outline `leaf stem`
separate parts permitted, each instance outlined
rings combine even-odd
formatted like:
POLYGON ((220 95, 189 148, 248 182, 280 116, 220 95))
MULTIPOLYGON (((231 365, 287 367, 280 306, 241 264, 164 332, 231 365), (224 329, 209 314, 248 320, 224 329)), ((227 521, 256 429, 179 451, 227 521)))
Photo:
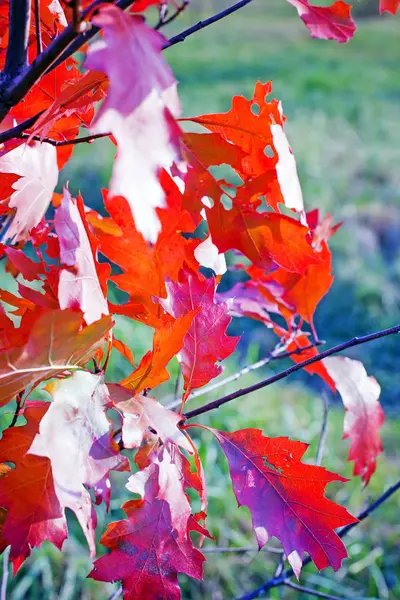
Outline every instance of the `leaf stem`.
POLYGON ((231 393, 194 410, 190 411, 184 415, 188 419, 201 415, 217 408, 233 400, 268 386, 287 377, 293 373, 313 364, 327 357, 349 348, 363 344, 380 338, 399 333, 400 329, 400 324, 390 328, 382 330, 360 337, 355 337, 349 340, 324 351, 315 356, 293 365, 287 369, 259 382, 231 393))

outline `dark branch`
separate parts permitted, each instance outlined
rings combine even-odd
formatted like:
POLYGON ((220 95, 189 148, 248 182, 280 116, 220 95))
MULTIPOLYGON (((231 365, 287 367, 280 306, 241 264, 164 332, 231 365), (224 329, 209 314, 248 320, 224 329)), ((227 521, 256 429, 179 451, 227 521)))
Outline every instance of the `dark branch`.
POLYGON ((177 6, 176 10, 172 14, 168 16, 168 5, 164 4, 160 5, 160 15, 159 20, 154 29, 158 30, 162 27, 172 22, 189 6, 190 0, 183 0, 182 4, 177 6))
POLYGON ((9 11, 9 39, 7 48, 5 65, 2 75, 2 83, 8 84, 24 70, 27 66, 27 56, 29 35, 30 19, 30 0, 10 0, 9 11))
MULTIPOLYGON (((361 511, 357 517, 358 521, 355 522, 341 529, 338 533, 339 537, 341 538, 348 534, 352 529, 365 519, 391 497, 395 493, 400 489, 400 480, 392 486, 367 507, 365 510, 361 511)), ((278 577, 274 577, 267 581, 264 585, 250 593, 237 599, 238 600, 254 600, 265 594, 270 590, 275 587, 285 584, 287 585, 287 580, 295 574, 291 568, 285 571, 278 577)), ((309 556, 302 562, 302 569, 311 562, 311 558, 309 556)))
POLYGON ((229 7, 223 10, 209 18, 199 22, 178 34, 170 38, 168 47, 184 41, 188 37, 210 25, 224 18, 240 9, 251 2, 253 0, 240 0, 240 1, 229 7))
MULTIPOLYGON (((61 62, 70 56, 74 52, 63 52, 77 39, 78 44, 73 51, 78 50, 87 40, 98 32, 100 28, 92 27, 89 31, 89 37, 74 30, 73 24, 70 24, 61 32, 41 54, 37 57, 33 63, 11 82, 4 82, 0 87, 0 123, 12 107, 22 100, 32 87, 51 67, 59 64, 59 58, 61 57, 61 62)), ((89 7, 82 12, 82 21, 87 16, 92 13, 94 8, 105 0, 95 0, 89 7)), ((129 7, 135 0, 120 0, 115 4, 122 9, 129 7)))
POLYGON ((284 586, 285 585, 290 588, 311 596, 312 596, 329 600, 344 600, 343 596, 340 598, 336 596, 318 591, 311 588, 307 588, 307 587, 296 584, 289 580, 284 582, 284 586))
POLYGON ((352 339, 326 350, 315 356, 294 365, 285 370, 257 383, 227 395, 196 409, 192 410, 185 414, 187 419, 203 414, 215 409, 228 402, 268 386, 291 375, 291 374, 317 362, 327 357, 352 347, 360 345, 390 335, 397 334, 400 330, 400 324, 393 327, 360 337, 356 337, 352 339))
MULTIPOLYGON (((254 363, 247 365, 235 373, 193 392, 189 395, 188 400, 200 397, 237 380, 243 376, 268 364, 274 360, 287 358, 293 355, 298 355, 316 346, 313 343, 305 347, 296 349, 289 352, 284 350, 291 341, 290 337, 287 343, 282 346, 280 343, 265 357, 254 363)), ((175 393, 176 399, 165 407, 170 410, 180 405, 181 401, 175 393)), ((316 345, 320 345, 324 342, 319 341, 316 345)))
POLYGON ((35 124, 44 111, 41 111, 36 114, 22 122, 16 126, 12 128, 2 132, 0 132, 0 144, 8 141, 15 138, 21 138, 24 132, 35 124))
POLYGON ((35 22, 36 32, 36 36, 35 34, 36 40, 37 56, 40 55, 43 49, 42 42, 41 34, 40 13, 40 0, 34 0, 35 22))
POLYGON ((14 427, 17 421, 23 401, 23 392, 20 392, 17 397, 16 404, 16 408, 14 413, 13 418, 9 426, 9 428, 14 427))

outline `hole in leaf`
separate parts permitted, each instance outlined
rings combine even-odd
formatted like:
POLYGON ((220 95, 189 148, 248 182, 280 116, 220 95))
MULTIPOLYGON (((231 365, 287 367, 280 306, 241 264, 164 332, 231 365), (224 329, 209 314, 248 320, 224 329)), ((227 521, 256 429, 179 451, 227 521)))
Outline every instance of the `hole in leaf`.
POLYGON ((269 158, 273 158, 275 155, 274 151, 270 145, 267 145, 264 149, 264 154, 269 158))
POLYGON ((260 113, 260 108, 258 104, 254 103, 252 103, 251 108, 251 112, 256 116, 258 116, 260 113))

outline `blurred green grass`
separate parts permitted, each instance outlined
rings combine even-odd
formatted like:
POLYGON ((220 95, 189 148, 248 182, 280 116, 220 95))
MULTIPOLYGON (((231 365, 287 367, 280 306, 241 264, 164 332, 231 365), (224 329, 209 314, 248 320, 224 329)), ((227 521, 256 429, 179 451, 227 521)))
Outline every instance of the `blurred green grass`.
MULTIPOLYGON (((320 335, 330 343, 399 321, 400 233, 399 203, 400 63, 399 18, 373 18, 360 21, 355 38, 347 45, 310 39, 294 8, 279 0, 258 1, 167 51, 166 55, 177 76, 184 115, 229 110, 232 95, 251 96, 255 81, 273 79, 273 95, 281 100, 288 119, 287 131, 297 161, 307 209, 316 207, 331 212, 346 223, 333 241, 336 272, 335 286, 317 314, 320 335)), ((400 497, 395 497, 346 538, 351 558, 335 575, 330 569, 318 575, 312 566, 306 568, 300 581, 326 592, 353 598, 400 598, 400 528, 399 521, 400 497)), ((270 436, 284 435, 311 443, 304 460, 314 460, 321 423, 322 403, 316 388, 302 385, 316 380, 294 376, 290 381, 240 399, 199 420, 206 424, 228 430, 257 426, 270 436)), ((76 520, 71 516, 72 535, 62 555, 48 544, 37 550, 8 585, 11 600, 30 598, 44 600, 107 599, 117 587, 93 582, 84 578, 92 566, 76 520)), ((355 513, 398 479, 400 462, 399 443, 400 421, 395 403, 400 389, 397 340, 390 339, 350 354, 366 360, 368 370, 382 382, 384 403, 393 405, 393 416, 383 427, 385 454, 378 460, 378 469, 367 489, 362 491, 359 477, 342 486, 330 485, 327 493, 355 513)), ((227 465, 214 440, 201 431, 196 436, 206 473, 210 505, 208 524, 218 546, 256 546, 247 509, 238 509, 230 486, 227 465)), ((209 554, 203 584, 181 578, 184 599, 232 599, 258 586, 272 575, 279 555, 257 552, 242 554, 209 554)), ((114 148, 106 141, 77 148, 63 176, 74 193, 80 188, 87 203, 98 207, 102 199, 98 187, 108 185, 114 148)), ((350 478, 353 466, 346 462, 349 441, 342 441, 343 409, 335 403, 331 410, 323 466, 350 478)), ((116 336, 130 344, 137 360, 152 345, 148 330, 121 317, 117 322, 116 336)), ((198 3, 167 31, 171 35, 228 3, 215 1, 198 3)), ((99 510, 99 531, 103 531, 108 521, 122 518, 120 503, 126 497, 123 474, 116 474, 110 516, 99 510)), ((263 329, 250 330, 247 338, 258 341, 243 348, 242 363, 251 362, 270 347, 263 329)), ((111 361, 109 377, 115 381, 129 373, 129 365, 116 355, 111 361)), ((172 380, 158 389, 156 396, 165 403, 171 400, 177 369, 176 360, 171 365, 172 380)), ((283 587, 272 591, 270 598, 303 598, 299 593, 283 587)), ((267 368, 241 379, 240 385, 247 385, 272 372, 267 368)), ((233 373, 239 366, 232 360, 227 363, 225 374, 233 373)), ((4 427, 11 416, 2 416, 4 427)), ((248 327, 239 321, 237 329, 248 327)), ((220 389, 221 395, 233 388, 220 389)), ((279 547, 275 539, 270 546, 279 547)))

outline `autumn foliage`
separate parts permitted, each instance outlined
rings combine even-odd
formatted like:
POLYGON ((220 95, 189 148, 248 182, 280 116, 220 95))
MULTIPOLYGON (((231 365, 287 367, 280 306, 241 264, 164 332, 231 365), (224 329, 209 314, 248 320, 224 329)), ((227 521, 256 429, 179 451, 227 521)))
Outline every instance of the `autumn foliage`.
MULTIPOLYGON (((10 1, 0 1, 0 61, 4 76, 0 81, 0 103, 3 107, 0 166, 0 212, 3 223, 1 257, 17 282, 18 293, 0 289, 0 406, 14 401, 15 417, 0 438, 0 460, 4 465, 0 480, 1 548, 9 547, 15 573, 34 548, 48 540, 60 549, 68 535, 65 508, 73 511, 83 530, 94 564, 89 577, 103 581, 122 581, 125 599, 180 599, 178 573, 201 579, 204 560, 199 540, 207 536, 207 498, 205 476, 192 434, 200 426, 184 415, 192 392, 206 385, 221 373, 223 360, 234 354, 239 339, 227 333, 232 317, 251 317, 275 332, 279 346, 297 363, 318 355, 318 337, 314 323, 315 310, 333 282, 330 239, 340 225, 304 205, 294 157, 286 136, 282 103, 273 98, 272 83, 255 82, 253 98, 235 96, 228 112, 181 119, 177 85, 167 60, 168 41, 138 14, 158 2, 150 0, 114 4, 41 0, 39 16, 31 7, 26 64, 13 67, 8 51, 11 31, 19 28, 9 20, 10 1), (108 137, 117 149, 108 190, 101 190, 106 214, 88 208, 80 194, 74 199, 67 186, 57 194, 59 174, 83 134, 92 138, 108 137), (126 518, 110 524, 105 532, 96 531, 96 505, 104 502, 108 509, 112 492, 112 471, 124 471, 131 500, 122 505, 126 518), (114 315, 123 315, 148 326, 153 332, 153 349, 139 357, 113 334, 114 315), (179 411, 169 410, 152 398, 152 390, 170 378, 166 366, 177 356, 184 381, 179 411), (79 46, 84 59, 58 53, 35 78, 35 69, 64 34, 76 39, 92 26, 101 30, 92 43, 79 46), (111 353, 121 353, 131 365, 122 382, 109 381, 107 367, 111 353), (229 256, 229 270, 239 275, 231 290, 219 291, 229 256), (125 303, 110 302, 106 294, 111 282, 125 293, 125 303), (237 174, 235 181, 216 177, 212 167, 227 165, 237 174), (101 533, 101 544, 110 551, 95 559, 96 535, 101 533), (199 495, 200 511, 193 512, 188 489, 199 495), (48 400, 32 400, 29 395, 39 386, 48 400), (76 23, 76 4, 82 10, 76 23)), ((260 549, 272 535, 279 539, 297 577, 306 551, 319 570, 331 565, 336 571, 348 553, 336 530, 357 521, 354 516, 325 496, 327 483, 346 479, 302 460, 308 445, 284 437, 270 438, 254 428, 230 432, 211 430, 226 456, 238 505, 248 506, 260 549)), ((382 445, 379 433, 384 417, 379 402, 380 387, 359 362, 345 357, 330 357, 305 367, 341 395, 345 410, 344 437, 350 438, 349 460, 354 462, 354 473, 366 485, 373 474, 382 445)), ((340 0, 328 7, 315 7, 306 0, 290 0, 313 37, 348 42, 355 30, 349 5, 340 0)), ((396 14, 399 0, 381 0, 380 10, 396 14)))

